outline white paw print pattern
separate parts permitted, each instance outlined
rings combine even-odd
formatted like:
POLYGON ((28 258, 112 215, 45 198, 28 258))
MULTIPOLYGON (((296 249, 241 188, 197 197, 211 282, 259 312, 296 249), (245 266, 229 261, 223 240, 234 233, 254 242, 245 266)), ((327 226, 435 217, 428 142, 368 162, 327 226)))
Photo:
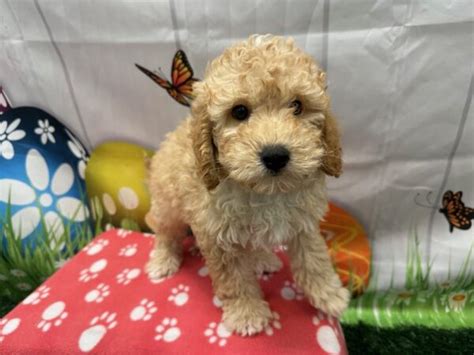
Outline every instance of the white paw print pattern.
POLYGON ((274 311, 273 313, 272 311, 273 318, 265 328, 264 330, 265 332, 268 336, 272 336, 274 333, 274 329, 276 329, 280 330, 282 327, 280 321, 280 317, 278 313, 274 311))
POLYGON ((304 297, 303 291, 298 288, 297 287, 295 283, 292 283, 288 280, 284 282, 284 285, 280 292, 282 298, 286 300, 302 300, 304 297))
POLYGON ((143 299, 138 306, 137 306, 131 311, 130 315, 130 319, 133 321, 147 321, 151 319, 153 315, 153 314, 157 312, 157 307, 155 306, 155 302, 151 301, 147 299, 143 299))
POLYGON ((132 269, 126 268, 120 273, 116 276, 117 282, 117 283, 125 285, 128 285, 131 281, 135 279, 140 275, 141 271, 140 269, 136 268, 132 269))
POLYGON ((222 301, 216 296, 214 296, 212 301, 215 307, 220 308, 223 306, 222 301))
POLYGON ((101 252, 109 243, 109 241, 105 239, 100 239, 96 241, 94 241, 92 242, 85 247, 84 250, 86 253, 86 254, 90 256, 95 255, 101 252))
POLYGON ((258 279, 265 281, 269 281, 273 274, 274 273, 263 272, 258 275, 258 279))
POLYGON ((176 318, 164 318, 162 322, 155 329, 156 333, 157 333, 154 339, 158 341, 170 342, 174 342, 179 338, 181 334, 181 330, 177 326, 178 322, 176 318))
POLYGON ((84 300, 89 303, 100 303, 104 301, 104 299, 110 295, 110 286, 106 284, 102 283, 98 284, 95 288, 91 290, 85 295, 84 300))
POLYGON ((316 314, 313 318, 312 320, 314 325, 319 325, 321 320, 327 320, 333 327, 335 324, 334 317, 327 315, 323 312, 319 310, 317 310, 316 314))
POLYGON ((328 353, 340 353, 341 347, 337 334, 339 333, 338 327, 340 326, 338 324, 336 325, 333 317, 327 317, 319 310, 316 315, 312 319, 313 324, 317 327, 316 336, 316 340, 318 344, 322 349, 328 353), (331 325, 320 325, 322 320, 327 318, 331 325))
POLYGON ((100 259, 92 264, 89 268, 85 269, 84 269, 80 272, 79 281, 82 282, 88 282, 98 277, 99 273, 100 272, 106 268, 107 264, 107 260, 105 259, 100 259))
POLYGON ((168 301, 175 302, 173 303, 177 306, 182 306, 186 304, 188 302, 189 298, 189 287, 182 284, 181 284, 176 287, 171 289, 171 295, 168 297, 168 301))
POLYGON ((337 336, 337 334, 334 328, 328 325, 322 325, 317 329, 316 334, 316 340, 320 347, 326 352, 330 354, 339 354, 341 350, 341 346, 337 336))
POLYGON ((222 347, 226 345, 229 337, 230 337, 232 333, 225 327, 223 323, 219 323, 213 322, 209 324, 207 329, 205 330, 204 335, 208 338, 208 342, 211 344, 215 343, 222 347))
POLYGON ((121 249, 119 253, 119 256, 130 257, 134 256, 137 252, 137 244, 129 244, 121 249))
POLYGON ((148 258, 153 259, 156 253, 156 249, 154 248, 150 251, 149 256, 150 257, 148 258))
POLYGON ((108 331, 116 327, 117 325, 116 317, 116 313, 105 312, 98 316, 94 317, 91 321, 88 328, 83 331, 80 336, 78 343, 79 349, 83 352, 89 352, 93 350, 101 341, 104 338, 108 331))
POLYGON ((205 277, 209 275, 209 271, 207 266, 205 266, 201 267, 198 271, 198 275, 202 277, 205 277))
POLYGON ((22 304, 27 305, 34 305, 38 304, 44 299, 48 297, 50 293, 50 287, 43 285, 36 290, 23 300, 22 304))
POLYGON ((12 333, 17 330, 21 322, 21 319, 17 318, 10 319, 4 318, 0 320, 0 343, 2 343, 6 336, 12 333))
POLYGON ((118 229, 117 232, 117 236, 121 238, 125 238, 132 233, 132 231, 124 229, 118 229))
POLYGON ((56 326, 56 327, 60 326, 67 317, 69 312, 66 312, 66 304, 61 301, 57 301, 47 307, 43 312, 41 317, 41 321, 38 323, 37 328, 41 329, 44 333, 45 332, 49 331, 52 326, 56 326))

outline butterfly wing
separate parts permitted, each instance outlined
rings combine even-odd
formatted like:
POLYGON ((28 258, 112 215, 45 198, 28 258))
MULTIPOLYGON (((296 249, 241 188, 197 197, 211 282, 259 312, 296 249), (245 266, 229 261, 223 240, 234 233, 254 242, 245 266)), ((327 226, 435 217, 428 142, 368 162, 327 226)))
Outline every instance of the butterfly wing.
POLYGON ((457 217, 458 222, 459 220, 459 225, 457 228, 464 230, 467 230, 471 228, 472 224, 471 219, 467 217, 467 216, 463 214, 459 214, 457 217))
POLYGON ((197 79, 191 78, 193 79, 189 79, 188 81, 177 88, 180 93, 190 100, 192 100, 196 97, 195 96, 193 92, 193 88, 192 87, 195 82, 200 81, 197 79))
POLYGON ((446 216, 450 227, 450 232, 453 232, 453 228, 456 227, 456 228, 460 228, 462 224, 460 219, 459 219, 457 215, 453 214, 449 214, 446 216))
POLYGON ((457 204, 456 215, 460 223, 459 229, 467 230, 471 228, 472 224, 471 219, 473 219, 474 217, 474 209, 473 209, 469 207, 465 207, 465 205, 461 199, 462 197, 462 191, 459 191, 454 195, 457 200, 457 204))
POLYGON ((185 96, 178 92, 177 88, 174 87, 170 82, 165 79, 161 78, 160 76, 141 66, 137 64, 136 63, 137 68, 150 78, 161 87, 167 91, 169 95, 179 103, 186 106, 191 106, 185 96))
POLYGON ((443 196, 443 208, 440 209, 440 212, 444 214, 448 221, 450 228, 450 232, 452 232, 454 227, 459 229, 466 230, 470 229, 472 225, 471 219, 474 219, 474 209, 465 206, 462 200, 462 192, 460 191, 454 194, 452 191, 446 191, 443 196))
POLYGON ((466 211, 465 215, 470 219, 474 219, 474 209, 469 207, 465 207, 465 211, 466 211))
POLYGON ((162 78, 156 74, 149 70, 137 64, 135 64, 137 68, 150 78, 161 87, 164 89, 168 90, 172 88, 172 86, 170 82, 165 79, 162 78))
POLYGON ((192 78, 194 74, 191 66, 183 50, 178 50, 175 55, 173 59, 171 71, 171 82, 174 87, 178 88, 192 78))
POLYGON ((168 94, 179 103, 186 106, 190 106, 190 102, 194 97, 192 90, 192 84, 199 80, 193 78, 193 71, 183 50, 178 50, 173 58, 171 72, 171 82, 170 82, 156 74, 141 66, 136 64, 137 68, 143 72, 160 86, 167 90, 168 94))
POLYGON ((447 208, 448 203, 453 199, 453 193, 450 189, 443 194, 442 204, 443 208, 447 208))
POLYGON ((171 88, 167 90, 167 91, 171 97, 177 101, 179 103, 185 106, 190 106, 190 104, 189 102, 184 95, 179 92, 178 91, 178 90, 174 88, 171 88))
POLYGON ((186 101, 188 106, 190 105, 189 101, 193 100, 195 96, 193 93, 192 85, 196 82, 200 80, 193 78, 194 73, 185 53, 181 50, 178 50, 173 59, 171 75, 172 79, 172 84, 177 92, 177 97, 179 97, 181 102, 186 101))
POLYGON ((454 226, 458 228, 460 224, 458 219, 456 216, 456 202, 458 202, 454 199, 454 195, 452 191, 448 190, 443 194, 442 205, 443 207, 438 211, 444 214, 448 222, 450 231, 452 234, 454 226))

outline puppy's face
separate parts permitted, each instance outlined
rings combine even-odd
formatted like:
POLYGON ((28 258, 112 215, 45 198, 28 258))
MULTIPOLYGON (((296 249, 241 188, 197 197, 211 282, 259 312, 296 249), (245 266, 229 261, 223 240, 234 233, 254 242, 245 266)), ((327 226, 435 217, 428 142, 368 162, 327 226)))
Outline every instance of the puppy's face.
MULTIPOLYGON (((216 165, 212 169, 220 169, 229 178, 259 193, 289 192, 313 181, 323 165, 328 149, 325 139, 325 122, 329 112, 329 100, 324 90, 325 80, 324 75, 310 57, 294 47, 293 43, 280 38, 272 38, 259 43, 257 39, 251 40, 228 50, 211 64, 204 83, 197 87, 198 96, 196 102, 205 97, 205 112, 211 131, 212 149, 216 165)), ((196 104, 193 108, 193 114, 198 111, 196 104)))

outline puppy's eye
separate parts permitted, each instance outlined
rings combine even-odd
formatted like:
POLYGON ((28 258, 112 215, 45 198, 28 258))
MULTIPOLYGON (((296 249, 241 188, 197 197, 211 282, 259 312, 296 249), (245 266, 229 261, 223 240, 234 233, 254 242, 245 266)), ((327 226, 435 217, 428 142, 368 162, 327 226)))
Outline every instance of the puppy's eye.
POLYGON ((295 100, 290 103, 289 107, 294 109, 293 113, 296 117, 297 116, 301 114, 303 110, 303 106, 300 100, 295 100))
POLYGON ((237 105, 232 108, 232 112, 231 113, 233 118, 237 119, 235 120, 243 121, 247 119, 250 115, 250 110, 244 105, 237 105))

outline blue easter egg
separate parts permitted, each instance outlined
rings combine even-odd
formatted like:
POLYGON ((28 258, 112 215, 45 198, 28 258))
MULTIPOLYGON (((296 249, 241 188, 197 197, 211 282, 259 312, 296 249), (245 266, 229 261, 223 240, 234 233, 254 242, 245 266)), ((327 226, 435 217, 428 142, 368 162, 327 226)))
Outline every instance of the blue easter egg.
POLYGON ((73 240, 76 234, 90 224, 89 210, 86 203, 85 170, 89 155, 79 140, 58 120, 40 109, 31 107, 12 108, 0 116, 0 224, 4 224, 0 230, 0 238, 6 246, 6 228, 20 239, 23 247, 27 245, 34 248, 48 235, 50 249, 63 248, 57 244, 64 240, 64 236, 67 232, 73 240))

